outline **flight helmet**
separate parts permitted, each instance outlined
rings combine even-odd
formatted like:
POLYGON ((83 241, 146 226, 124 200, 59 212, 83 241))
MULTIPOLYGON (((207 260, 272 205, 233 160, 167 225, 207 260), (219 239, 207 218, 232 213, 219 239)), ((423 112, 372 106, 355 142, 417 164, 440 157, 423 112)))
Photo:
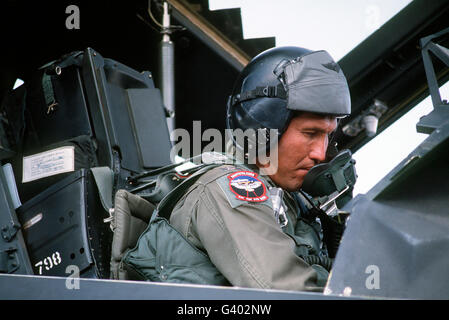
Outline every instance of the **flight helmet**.
MULTIPOLYGON (((226 128, 233 130, 240 129, 244 132, 248 129, 257 130, 259 136, 256 141, 246 140, 249 148, 256 146, 259 152, 274 146, 287 128, 296 111, 303 111, 334 116, 338 118, 350 115, 351 109, 350 94, 346 79, 340 67, 325 50, 315 51, 299 47, 288 46, 271 48, 254 57, 242 71, 235 83, 232 93, 227 100, 226 128), (270 139, 269 129, 277 129, 277 139, 270 139), (260 140, 260 134, 264 135, 260 140)), ((242 149, 246 148, 232 136, 233 142, 237 149, 242 149)))

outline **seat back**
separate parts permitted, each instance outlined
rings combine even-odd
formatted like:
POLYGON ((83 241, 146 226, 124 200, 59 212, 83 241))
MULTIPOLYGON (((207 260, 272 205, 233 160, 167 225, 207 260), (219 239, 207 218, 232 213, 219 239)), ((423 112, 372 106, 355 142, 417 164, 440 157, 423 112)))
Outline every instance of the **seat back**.
POLYGON ((155 206, 141 197, 133 194, 125 190, 121 189, 116 192, 114 202, 114 209, 113 220, 111 224, 114 232, 113 237, 111 254, 110 275, 111 279, 125 280, 129 279, 127 270, 122 269, 120 263, 126 251, 134 248, 141 234, 147 227, 155 206))

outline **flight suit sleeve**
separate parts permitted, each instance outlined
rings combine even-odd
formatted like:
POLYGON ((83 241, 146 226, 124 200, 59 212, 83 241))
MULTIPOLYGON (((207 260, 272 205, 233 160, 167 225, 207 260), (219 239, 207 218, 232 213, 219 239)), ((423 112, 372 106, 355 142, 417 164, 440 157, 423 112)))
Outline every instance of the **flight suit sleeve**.
POLYGON ((244 202, 238 206, 232 205, 229 201, 229 195, 225 194, 217 181, 204 186, 200 186, 196 196, 196 201, 190 223, 191 233, 199 240, 214 264, 218 269, 228 280, 233 286, 273 289, 316 291, 320 292, 324 288, 316 284, 318 276, 315 270, 295 254, 295 242, 287 235, 283 231, 275 220, 271 206, 263 202, 244 202))

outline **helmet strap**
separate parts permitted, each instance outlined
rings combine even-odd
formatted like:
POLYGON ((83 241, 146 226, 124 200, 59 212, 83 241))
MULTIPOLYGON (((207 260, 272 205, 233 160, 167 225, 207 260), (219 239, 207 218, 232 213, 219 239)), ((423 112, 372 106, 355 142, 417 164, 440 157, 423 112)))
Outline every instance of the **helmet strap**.
POLYGON ((236 95, 231 98, 231 105, 261 97, 278 98, 282 99, 286 99, 287 95, 285 90, 282 84, 275 86, 257 87, 253 90, 246 91, 236 95))

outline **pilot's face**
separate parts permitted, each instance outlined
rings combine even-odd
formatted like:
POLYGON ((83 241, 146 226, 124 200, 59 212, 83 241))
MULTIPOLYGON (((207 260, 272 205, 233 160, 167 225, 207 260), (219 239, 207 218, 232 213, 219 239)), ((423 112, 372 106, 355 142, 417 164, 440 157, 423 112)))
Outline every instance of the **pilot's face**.
POLYGON ((305 176, 310 169, 317 164, 325 160, 329 134, 333 132, 337 126, 337 122, 336 118, 306 112, 305 111, 292 119, 287 129, 280 139, 277 149, 278 155, 278 166, 277 171, 269 177, 279 186, 288 191, 297 191, 302 185, 305 176))

